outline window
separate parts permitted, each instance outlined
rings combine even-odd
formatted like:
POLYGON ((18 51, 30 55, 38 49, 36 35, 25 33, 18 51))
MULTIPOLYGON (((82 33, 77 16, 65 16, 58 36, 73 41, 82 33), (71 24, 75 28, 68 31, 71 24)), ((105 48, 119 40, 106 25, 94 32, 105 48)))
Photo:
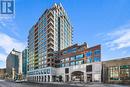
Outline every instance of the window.
POLYGON ((65 61, 68 62, 69 60, 69 58, 65 58, 65 61))
POLYGON ((92 55, 92 51, 90 51, 86 53, 87 58, 88 57, 92 55))
POLYGON ((96 55, 100 54, 100 50, 95 50, 94 53, 96 55))
POLYGON ((78 59, 85 57, 83 56, 85 55, 81 54, 76 56, 76 60, 80 60, 78 59))
POLYGON ((111 66, 113 67, 109 67, 109 72, 110 80, 118 80, 119 78, 119 67, 115 66, 111 66))
POLYGON ((61 64, 61 67, 64 67, 64 64, 61 64))
POLYGON ((69 68, 65 68, 65 73, 69 73, 69 68))
POLYGON ((76 48, 72 48, 71 51, 72 52, 76 52, 76 48))
POLYGON ((63 54, 67 54, 67 51, 64 51, 63 54))
POLYGON ((79 63, 79 61, 76 61, 76 65, 80 64, 79 63))
POLYGON ((80 60, 79 63, 80 64, 84 64, 84 60, 80 60))
POLYGON ((75 65, 75 62, 71 62, 71 66, 75 65))
POLYGON ((72 56, 71 58, 71 62, 73 60, 75 60, 75 56, 72 56))
POLYGON ((64 59, 62 59, 61 62, 62 64, 64 61, 64 59))
POLYGON ((100 60, 100 58, 96 57, 94 58, 94 62, 99 62, 100 60))
POLYGON ((66 67, 69 66, 69 63, 66 63, 65 65, 66 67))
POLYGON ((50 74, 50 69, 47 69, 47 74, 50 74))
POLYGON ((130 69, 130 66, 128 65, 124 65, 120 66, 120 69, 130 69))
POLYGON ((120 66, 120 79, 123 80, 130 80, 130 65, 124 65, 120 66))
POLYGON ((44 73, 45 75, 47 71, 47 70, 45 68, 44 73))
POLYGON ((92 72, 92 65, 88 65, 87 67, 86 65, 86 72, 92 72))
POLYGON ((71 53, 76 52, 76 48, 71 48, 73 49, 69 49, 63 52, 63 54, 71 53))
POLYGON ((91 63, 92 62, 92 58, 88 58, 87 61, 87 63, 91 63))
POLYGON ((83 64, 84 64, 84 60, 79 60, 81 61, 76 61, 76 65, 83 64))

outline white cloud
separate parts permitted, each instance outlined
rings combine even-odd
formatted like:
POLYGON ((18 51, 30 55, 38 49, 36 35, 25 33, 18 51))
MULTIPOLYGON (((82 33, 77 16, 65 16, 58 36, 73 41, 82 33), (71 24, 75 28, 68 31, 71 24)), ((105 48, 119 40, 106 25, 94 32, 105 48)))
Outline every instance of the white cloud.
POLYGON ((10 17, 6 16, 4 17, 0 17, 0 30, 5 30, 5 28, 8 32, 9 31, 18 37, 19 37, 19 34, 17 32, 18 27, 15 21, 14 17, 10 17))
POLYGON ((1 54, 0 52, 0 61, 5 62, 6 61, 6 57, 8 57, 4 54, 1 54))
POLYGON ((0 31, 0 39, 1 37, 0 44, 0 48, 2 48, 5 52, 6 53, 8 54, 13 48, 15 48, 19 50, 20 51, 21 51, 25 48, 26 44, 23 42, 19 42, 21 41, 14 39, 16 38, 11 37, 4 33, 1 33, 0 31))
POLYGON ((5 68, 6 64, 6 59, 7 55, 5 54, 0 53, 0 61, 1 65, 0 63, 0 68, 5 68))
POLYGON ((117 31, 111 32, 107 34, 108 40, 106 43, 106 44, 111 50, 115 50, 125 48, 130 47, 130 25, 127 25, 120 27, 115 30, 117 31))

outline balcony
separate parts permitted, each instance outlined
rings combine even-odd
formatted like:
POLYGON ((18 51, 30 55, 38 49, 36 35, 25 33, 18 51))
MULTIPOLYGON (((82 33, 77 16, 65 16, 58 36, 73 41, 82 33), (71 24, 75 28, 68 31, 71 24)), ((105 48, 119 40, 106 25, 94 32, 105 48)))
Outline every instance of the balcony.
POLYGON ((47 38, 54 38, 54 36, 53 32, 49 32, 47 35, 47 38))
POLYGON ((53 51, 49 51, 48 54, 53 54, 53 51))
POLYGON ((51 16, 54 18, 53 12, 51 11, 49 11, 47 17, 48 18, 51 16))
POLYGON ((52 20, 54 23, 54 18, 55 17, 51 16, 47 18, 47 21, 52 20))
POLYGON ((49 57, 53 57, 53 56, 52 52, 51 54, 47 54, 49 59, 49 57))
POLYGON ((47 32, 49 33, 50 31, 54 32, 54 28, 52 26, 48 26, 47 32))
POLYGON ((52 43, 48 43, 47 46, 50 47, 48 46, 53 46, 54 48, 54 44, 52 43))
POLYGON ((54 50, 52 48, 48 48, 47 52, 48 51, 49 52, 53 52, 54 50))
POLYGON ((48 46, 47 49, 53 49, 55 47, 53 46, 48 46))
POLYGON ((47 41, 48 43, 52 43, 53 44, 54 42, 53 38, 49 38, 47 41))
POLYGON ((50 23, 54 24, 54 21, 52 17, 48 17, 50 18, 47 20, 47 24, 48 23, 52 22, 50 23))
POLYGON ((47 28, 49 28, 51 25, 53 30, 54 26, 53 22, 51 22, 51 21, 47 24, 47 28))

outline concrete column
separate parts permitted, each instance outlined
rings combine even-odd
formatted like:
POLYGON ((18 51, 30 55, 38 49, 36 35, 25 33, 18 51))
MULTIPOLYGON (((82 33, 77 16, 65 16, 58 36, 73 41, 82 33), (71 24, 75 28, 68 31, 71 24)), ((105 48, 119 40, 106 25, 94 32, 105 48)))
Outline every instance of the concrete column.
POLYGON ((87 82, 87 78, 86 71, 84 73, 84 82, 86 83, 87 82))
POLYGON ((50 75, 50 82, 52 82, 52 75, 50 75))
POLYGON ((18 74, 22 74, 22 53, 20 53, 18 54, 19 60, 19 65, 18 70, 18 74))
POLYGON ((69 81, 71 81, 71 73, 69 73, 69 81))
POLYGON ((48 75, 46 75, 46 82, 48 82, 48 75))

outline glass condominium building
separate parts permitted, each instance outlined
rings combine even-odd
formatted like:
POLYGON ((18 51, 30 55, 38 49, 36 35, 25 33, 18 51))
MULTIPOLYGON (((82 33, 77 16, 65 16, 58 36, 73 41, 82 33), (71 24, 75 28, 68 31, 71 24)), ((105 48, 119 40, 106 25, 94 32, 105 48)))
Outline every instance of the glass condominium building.
POLYGON ((51 81, 51 75, 54 74, 53 67, 55 67, 55 58, 53 57, 54 53, 54 51, 58 51, 63 49, 67 47, 72 45, 72 26, 66 13, 64 9, 61 4, 55 4, 50 8, 45 10, 45 11, 41 16, 39 19, 32 27, 29 31, 28 40, 28 73, 28 80, 32 80, 37 81, 42 77, 39 77, 39 72, 40 74, 40 75, 44 75, 44 78, 48 78, 47 79, 43 80, 46 82, 47 80, 48 82, 51 81))

